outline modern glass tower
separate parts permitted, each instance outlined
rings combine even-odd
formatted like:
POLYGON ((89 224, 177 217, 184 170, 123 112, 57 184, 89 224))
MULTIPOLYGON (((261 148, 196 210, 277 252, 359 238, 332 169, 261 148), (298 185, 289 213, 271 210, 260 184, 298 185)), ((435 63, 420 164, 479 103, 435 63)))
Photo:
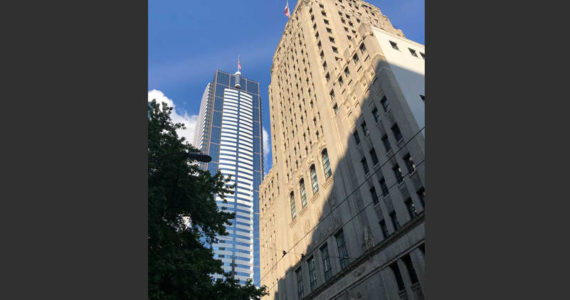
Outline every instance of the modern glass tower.
POLYGON ((199 117, 193 144, 204 153, 208 153, 213 158, 210 163, 202 163, 201 167, 208 170, 213 174, 219 170, 225 175, 231 175, 230 185, 235 184, 234 194, 226 197, 227 203, 216 197, 219 209, 237 214, 231 226, 227 226, 228 236, 221 236, 218 243, 212 245, 216 258, 222 261, 224 271, 228 272, 243 283, 248 279, 252 279, 259 286, 259 228, 258 224, 259 204, 259 186, 262 179, 263 161, 261 113, 261 100, 259 94, 259 83, 243 77, 239 71, 233 74, 217 70, 212 82, 207 85, 202 98, 199 117))

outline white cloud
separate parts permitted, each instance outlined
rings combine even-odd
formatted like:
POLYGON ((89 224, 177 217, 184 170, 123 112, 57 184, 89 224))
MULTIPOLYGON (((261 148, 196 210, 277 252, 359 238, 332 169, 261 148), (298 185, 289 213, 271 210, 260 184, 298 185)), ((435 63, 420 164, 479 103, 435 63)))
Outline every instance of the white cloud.
POLYGON ((271 151, 269 136, 269 135, 265 128, 262 128, 262 132, 263 148, 264 164, 268 164, 269 155, 271 151))
POLYGON ((186 128, 184 129, 180 129, 177 131, 178 135, 183 137, 190 143, 192 143, 195 129, 198 117, 198 115, 188 115, 186 111, 181 115, 177 111, 173 101, 165 96, 162 91, 154 89, 148 92, 148 102, 151 102, 153 99, 157 101, 157 103, 166 103, 170 107, 174 108, 172 111, 170 116, 172 121, 175 123, 183 123, 186 128))

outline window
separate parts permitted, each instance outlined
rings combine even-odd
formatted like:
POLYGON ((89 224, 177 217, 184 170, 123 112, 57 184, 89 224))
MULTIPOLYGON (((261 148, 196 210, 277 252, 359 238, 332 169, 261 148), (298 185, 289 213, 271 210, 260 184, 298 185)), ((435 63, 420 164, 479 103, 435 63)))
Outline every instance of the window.
POLYGON ((349 69, 347 66, 344 70, 344 73, 348 76, 350 74, 349 69))
POLYGON ((342 269, 343 269, 347 266, 349 262, 349 258, 345 242, 344 235, 342 229, 336 234, 335 235, 335 239, 336 239, 339 256, 340 264, 342 269))
POLYGON ((323 265, 324 271, 325 281, 329 279, 331 277, 332 273, 329 255, 328 249, 327 246, 329 246, 325 243, 320 249, 323 265))
POLYGON ((387 112, 389 107, 389 103, 386 97, 384 96, 381 100, 381 104, 383 108, 384 111, 387 112))
POLYGON ((406 164, 408 171, 408 173, 412 173, 416 170, 416 166, 414 163, 412 158, 410 154, 409 153, 404 156, 404 160, 406 164))
POLYGON ((417 194, 421 202, 423 207, 425 207, 425 191, 424 187, 420 187, 422 188, 418 189, 417 194))
POLYGON ((404 290, 405 292, 405 287, 404 282, 401 275, 397 262, 395 262, 390 265, 390 269, 391 269, 395 277, 397 284, 399 292, 400 291, 404 290))
POLYGON ((418 57, 418 56, 415 50, 414 50, 410 48, 409 49, 409 50, 412 56, 417 57, 418 57))
POLYGON ((378 163, 379 161, 374 148, 373 148, 369 151, 370 157, 371 155, 373 165, 379 164, 378 163))
POLYGON ((425 61, 425 54, 421 52, 420 53, 420 54, 423 60, 424 59, 425 61))
POLYGON ((402 183, 403 179, 402 173, 400 168, 398 164, 396 164, 392 169, 394 173, 398 183, 402 183))
POLYGON ((376 204, 379 202, 378 196, 377 196, 376 192, 375 187, 371 187, 373 188, 369 188, 371 189, 369 190, 372 197, 373 203, 376 204))
POLYGON ((397 123, 395 123, 391 128, 392 131, 397 141, 400 141, 403 137, 401 132, 397 123))
POLYGON ((334 90, 331 90, 331 92, 329 94, 331 98, 331 100, 334 100, 335 99, 335 95, 334 90))
POLYGON ((338 105, 335 103, 333 107, 333 112, 334 110, 335 115, 338 114, 338 105))
POLYGON ((297 285, 297 289, 298 299, 302 299, 303 295, 303 283, 302 272, 302 268, 300 267, 294 272, 296 273, 297 285))
POLYGON ((325 174, 325 178, 329 178, 332 174, 331 167, 330 169, 330 164, 327 150, 325 149, 321 152, 323 168, 325 174))
POLYGON ((374 118, 376 123, 378 123, 380 119, 379 109, 378 111, 377 107, 374 107, 373 111, 372 109, 372 114, 374 118))
POLYGON ((330 75, 328 72, 325 76, 326 81, 328 82, 330 79, 330 75))
MULTIPOLYGON (((329 23, 330 22, 326 19, 324 19, 324 23, 328 25, 329 23)), ((330 30, 329 28, 328 30, 330 30)))
POLYGON ((361 163, 365 174, 368 174, 369 173, 369 169, 367 163, 367 161, 365 157, 364 157, 361 159, 361 163))
POLYGON ((390 41, 390 45, 391 45, 393 49, 399 50, 398 46, 396 45, 398 44, 392 41, 390 41))
POLYGON ((359 48, 360 48, 361 53, 364 53, 366 50, 365 44, 363 43, 362 43, 359 48))
POLYGON ((389 233, 387 228, 386 223, 384 220, 381 220, 379 223, 380 226, 385 239, 386 238, 389 237, 389 233))
POLYGON ((343 78, 341 75, 338 80, 339 84, 342 85, 343 85, 343 81, 344 83, 343 78))
POLYGON ((382 140, 384 147, 386 151, 387 152, 391 150, 391 145, 388 139, 388 136, 386 135, 385 134, 382 138, 382 140))
POLYGON ((395 211, 392 211, 389 216, 390 216, 394 230, 398 230, 400 227, 400 225, 397 219, 397 217, 395 211))
POLYGON ((317 276, 316 272, 315 267, 314 257, 312 257, 308 259, 309 274, 310 284, 311 289, 313 290, 316 288, 317 282, 317 276))
POLYGON ((353 133, 353 136, 357 145, 361 142, 360 141, 359 135, 357 130, 355 129, 353 133))
MULTIPOLYGON (((333 43, 335 42, 334 38, 330 37, 329 36, 329 40, 332 44, 333 43)), ((331 28, 327 28, 327 30, 330 34, 331 33, 333 32, 329 29, 331 28)))
POLYGON ((332 50, 334 53, 338 53, 338 49, 336 47, 332 46, 332 50))
POLYGON ((296 215, 295 201, 294 197, 294 193, 292 191, 290 194, 290 203, 291 213, 292 219, 295 219, 296 215))
POLYGON ((413 219, 416 215, 417 217, 417 212, 414 204, 411 198, 407 198, 405 202, 407 209, 411 219, 413 219))
POLYGON ((317 193, 319 189, 318 184, 318 180, 316 172, 316 171, 314 163, 310 168, 310 172, 312 183, 313 193, 317 193))
POLYGON ((423 102, 424 101, 425 103, 425 96, 423 95, 419 95, 423 102))
POLYGON ((389 190, 386 184, 385 178, 381 178, 379 181, 382 191, 382 194, 383 196, 387 196, 389 194, 389 190))
POLYGON ((301 179, 299 183, 300 187, 301 198, 302 202, 302 207, 305 207, 307 203, 306 192, 305 184, 304 183, 304 179, 301 179))
POLYGON ((356 64, 359 60, 359 58, 357 54, 354 54, 353 59, 353 60, 356 64))
POLYGON ((410 257, 409 254, 408 254, 403 257, 402 256, 402 261, 403 261, 410 276, 410 280, 412 284, 418 283, 418 278, 414 268, 410 257))
POLYGON ((366 122, 364 120, 361 124, 362 131, 363 131, 365 136, 369 134, 369 132, 367 128, 366 122))

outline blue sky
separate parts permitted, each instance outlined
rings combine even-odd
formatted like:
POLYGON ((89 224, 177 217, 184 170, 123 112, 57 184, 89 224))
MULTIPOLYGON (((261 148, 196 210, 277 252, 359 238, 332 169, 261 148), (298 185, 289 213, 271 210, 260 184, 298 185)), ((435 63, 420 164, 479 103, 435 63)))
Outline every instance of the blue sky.
MULTIPOLYGON (((185 120, 186 126, 192 126, 199 111, 200 100, 206 84, 212 80, 216 69, 235 73, 237 66, 237 55, 241 56, 242 74, 246 77, 260 82, 263 116, 263 127, 269 132, 270 125, 267 87, 270 82, 270 71, 273 55, 287 21, 283 11, 286 1, 278 0, 217 0, 213 1, 149 0, 148 56, 148 91, 159 90, 151 95, 166 98, 174 104, 178 119, 185 120)), ((371 0, 367 2, 379 7, 383 14, 387 15, 395 27, 401 29, 409 39, 425 44, 424 16, 425 12, 424 0, 371 0)), ((265 161, 265 172, 271 167, 271 154, 267 153, 265 161)), ((297 0, 290 0, 289 5, 292 12, 297 0)))

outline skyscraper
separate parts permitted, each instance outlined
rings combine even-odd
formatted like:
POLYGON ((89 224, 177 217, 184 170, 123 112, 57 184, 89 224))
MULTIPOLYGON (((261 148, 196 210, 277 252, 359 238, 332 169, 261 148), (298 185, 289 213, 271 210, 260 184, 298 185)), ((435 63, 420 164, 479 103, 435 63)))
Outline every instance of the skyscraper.
POLYGON ((232 74, 217 70, 212 82, 207 85, 203 95, 193 144, 204 153, 208 153, 212 158, 212 162, 200 164, 214 175, 218 170, 225 175, 231 175, 232 180, 227 185, 235 185, 234 194, 226 196, 225 204, 218 196, 216 199, 219 209, 237 214, 231 226, 227 226, 228 236, 221 236, 218 243, 212 245, 216 258, 222 261, 224 271, 230 273, 242 283, 249 278, 259 285, 259 230, 258 223, 259 185, 262 179, 263 162, 262 157, 262 147, 261 100, 259 94, 259 83, 243 77, 240 71, 232 74))
POLYGON ((424 127, 424 77, 425 55, 424 46, 407 39, 378 8, 360 0, 299 0, 285 27, 283 35, 274 54, 269 95, 273 165, 260 186, 261 283, 269 288, 269 299, 423 299, 425 240, 424 211, 425 200, 424 127))

